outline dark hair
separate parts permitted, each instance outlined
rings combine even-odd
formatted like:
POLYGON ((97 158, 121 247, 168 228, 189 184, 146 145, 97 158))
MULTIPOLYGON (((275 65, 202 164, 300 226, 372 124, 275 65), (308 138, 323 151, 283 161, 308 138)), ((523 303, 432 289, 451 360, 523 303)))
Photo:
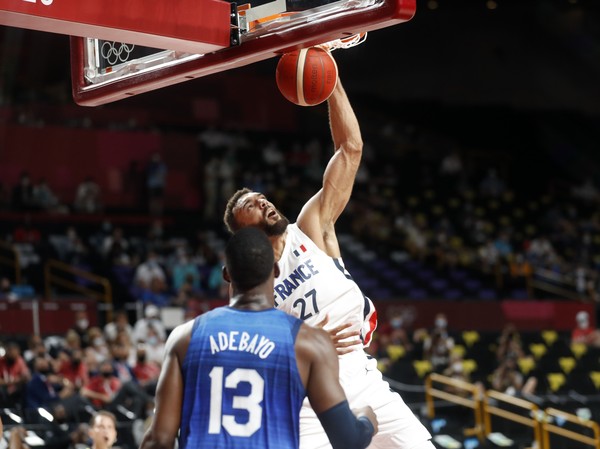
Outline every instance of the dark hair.
POLYGON ((239 227, 234 217, 233 210, 237 203, 240 197, 252 191, 251 189, 244 187, 233 194, 228 201, 226 207, 223 220, 227 228, 232 234, 239 230, 239 227))
POLYGON ((245 291, 257 286, 266 281, 271 274, 274 266, 274 253, 270 242, 264 231, 254 227, 247 227, 238 231, 232 236, 227 245, 225 250, 226 260, 226 266, 232 282, 240 290, 245 291))

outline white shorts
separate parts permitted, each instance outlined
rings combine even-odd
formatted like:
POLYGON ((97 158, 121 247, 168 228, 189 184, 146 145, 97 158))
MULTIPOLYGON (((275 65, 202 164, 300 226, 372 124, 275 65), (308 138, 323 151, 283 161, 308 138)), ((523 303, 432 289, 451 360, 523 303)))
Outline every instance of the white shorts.
MULTIPOLYGON (((377 360, 368 357, 363 351, 357 351, 340 357, 340 382, 347 396, 351 409, 369 405, 373 408, 378 420, 379 429, 368 448, 373 449, 410 449, 434 447, 432 443, 426 444, 431 439, 431 435, 397 393, 391 391, 388 383, 383 380, 381 372, 377 368, 377 360)), ((331 444, 315 413, 313 412, 307 399, 304 400, 300 415, 300 449, 331 449, 331 444)))

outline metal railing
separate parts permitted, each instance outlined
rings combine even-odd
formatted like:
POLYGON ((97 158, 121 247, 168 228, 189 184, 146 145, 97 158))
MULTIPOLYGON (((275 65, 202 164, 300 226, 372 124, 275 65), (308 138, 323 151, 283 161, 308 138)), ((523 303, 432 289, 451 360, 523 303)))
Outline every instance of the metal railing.
POLYGON ((485 435, 489 435, 492 431, 491 420, 492 415, 497 416, 522 425, 532 428, 534 435, 534 440, 537 444, 537 447, 541 447, 541 432, 540 421, 537 419, 540 415, 540 410, 538 406, 532 402, 493 390, 489 390, 485 392, 483 402, 483 415, 485 435), (520 414, 519 413, 501 408, 501 404, 510 405, 526 411, 526 415, 520 414), (490 402, 495 401, 496 405, 490 402))
POLYGON ((484 429, 482 415, 481 398, 482 390, 474 384, 435 373, 431 373, 425 380, 425 398, 427 406, 428 418, 435 418, 435 406, 433 398, 437 398, 474 410, 474 427, 470 428, 464 429, 464 435, 469 436, 476 435, 482 442, 484 438, 484 429), (454 392, 433 387, 434 383, 441 384, 453 390, 465 393, 467 397, 454 392))
POLYGON ((600 449, 600 426, 596 422, 582 419, 575 415, 552 408, 547 408, 545 412, 547 416, 564 420, 565 421, 592 430, 594 437, 590 437, 568 429, 563 428, 549 422, 545 419, 541 425, 541 429, 544 449, 551 449, 550 438, 550 433, 555 434, 577 442, 581 443, 600 449))
POLYGON ((0 264, 10 267, 14 272, 14 279, 11 281, 18 286, 21 282, 21 270, 20 259, 19 254, 12 244, 6 242, 0 241, 0 264))
POLYGON ((101 309, 105 309, 107 322, 112 320, 112 306, 113 300, 112 287, 110 281, 106 278, 86 271, 53 259, 47 261, 44 267, 45 295, 47 299, 52 298, 52 286, 60 286, 70 291, 82 294, 87 297, 103 303, 101 309), (103 291, 97 291, 87 286, 74 282, 69 279, 64 278, 68 276, 72 276, 84 279, 99 288, 103 291))
POLYGON ((475 427, 462 430, 465 435, 476 435, 481 441, 492 433, 491 417, 496 416, 520 425, 528 427, 533 430, 532 446, 540 449, 551 449, 550 435, 554 434, 592 447, 596 449, 600 449, 600 425, 594 421, 552 408, 540 409, 538 405, 532 402, 493 390, 482 390, 474 384, 435 373, 431 373, 426 379, 425 386, 425 395, 428 417, 435 418, 435 406, 433 398, 438 398, 454 404, 466 407, 474 410, 475 420, 475 427), (565 422, 590 430, 594 436, 590 436, 564 427, 565 422), (433 386, 439 384, 470 395, 466 397, 433 386), (519 409, 522 413, 507 409, 508 406, 519 409), (561 426, 555 423, 561 421, 561 426))

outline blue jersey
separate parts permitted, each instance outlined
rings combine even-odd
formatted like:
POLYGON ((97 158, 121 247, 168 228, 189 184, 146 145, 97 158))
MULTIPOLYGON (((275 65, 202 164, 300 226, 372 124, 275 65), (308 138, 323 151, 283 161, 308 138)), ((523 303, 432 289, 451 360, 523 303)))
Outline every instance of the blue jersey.
POLYGON ((298 371, 294 346, 301 321, 276 309, 260 311, 244 311, 227 307, 221 307, 197 317, 194 322, 191 339, 182 367, 184 390, 179 442, 180 449, 214 448, 245 448, 249 449, 272 448, 283 449, 299 447, 299 412, 306 393, 298 371))

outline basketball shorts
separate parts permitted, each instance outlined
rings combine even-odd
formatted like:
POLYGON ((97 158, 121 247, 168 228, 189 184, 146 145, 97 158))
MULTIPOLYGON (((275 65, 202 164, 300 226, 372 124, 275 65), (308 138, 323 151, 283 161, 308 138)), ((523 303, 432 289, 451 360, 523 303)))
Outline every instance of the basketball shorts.
MULTIPOLYGON (((377 369, 377 361, 361 351, 357 351, 340 357, 340 382, 345 392, 352 409, 369 405, 373 408, 378 420, 379 430, 369 445, 369 449, 421 449, 435 448, 430 441, 431 435, 398 394, 391 391, 388 383, 383 380, 381 372, 377 369)), ((300 412, 300 449, 332 449, 328 439, 316 415, 312 410, 306 398, 300 412)))

